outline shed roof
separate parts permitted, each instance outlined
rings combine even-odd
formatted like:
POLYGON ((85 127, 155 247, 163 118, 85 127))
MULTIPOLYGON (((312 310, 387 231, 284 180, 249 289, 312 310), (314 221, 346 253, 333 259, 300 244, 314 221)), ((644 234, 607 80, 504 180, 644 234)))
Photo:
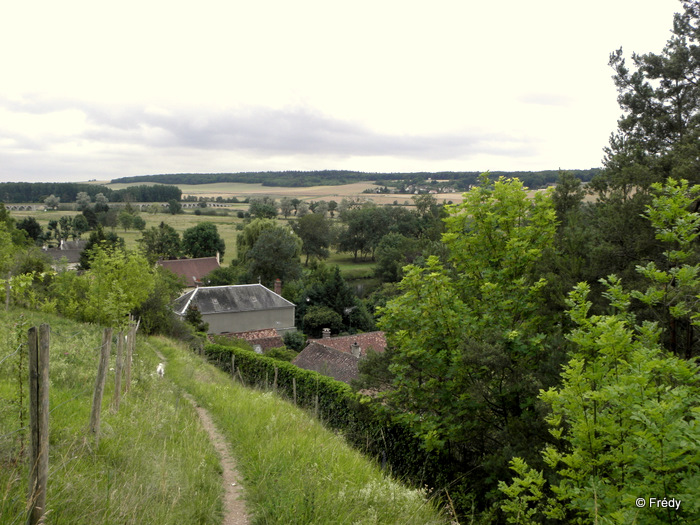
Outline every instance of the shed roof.
POLYGON ((174 304, 175 313, 183 316, 190 304, 195 304, 202 314, 228 313, 237 312, 268 310, 282 308, 294 307, 294 304, 260 284, 250 284, 246 285, 236 285, 205 287, 200 287, 185 294, 176 300, 174 304))
POLYGON ((192 287, 196 286, 196 281, 201 281, 207 274, 220 267, 219 262, 216 257, 206 257, 202 258, 165 260, 158 261, 159 265, 171 271, 177 275, 184 277, 187 287, 192 287))
POLYGON ((359 358, 347 353, 323 345, 316 342, 312 342, 303 349, 292 362, 292 363, 301 368, 308 370, 312 370, 346 383, 350 383, 354 379, 360 376, 358 366, 359 358))

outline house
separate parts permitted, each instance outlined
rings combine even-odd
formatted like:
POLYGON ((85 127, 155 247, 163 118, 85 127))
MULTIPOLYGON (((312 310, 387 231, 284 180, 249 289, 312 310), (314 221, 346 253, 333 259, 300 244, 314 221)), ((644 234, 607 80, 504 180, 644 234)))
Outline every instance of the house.
POLYGON ((368 350, 372 348, 375 352, 382 353, 385 351, 387 344, 384 332, 382 331, 369 332, 346 336, 334 337, 330 337, 330 329, 324 329, 322 339, 309 339, 308 343, 316 342, 345 353, 353 353, 353 345, 357 344, 359 349, 359 357, 366 356, 368 350))
POLYGON ((324 329, 324 337, 320 339, 310 339, 307 345, 291 363, 308 370, 313 370, 322 374, 347 383, 359 377, 359 361, 366 356, 369 349, 382 353, 386 348, 386 339, 384 333, 380 331, 330 338, 330 329, 324 329))
POLYGON ((44 248, 41 250, 53 259, 52 267, 56 269, 61 266, 64 261, 66 265, 66 269, 73 270, 78 268, 80 261, 80 256, 82 252, 87 245, 87 241, 83 240, 69 241, 61 240, 58 248, 44 248))
POLYGON ((359 370, 358 365, 360 358, 350 353, 346 353, 326 346, 317 342, 310 342, 297 356, 291 363, 306 370, 312 370, 346 383, 350 383, 354 379, 359 378, 359 370))
POLYGON ((254 352, 261 354, 272 348, 279 348, 285 345, 282 338, 275 329, 260 329, 241 332, 225 332, 220 335, 234 339, 241 339, 246 341, 252 345, 254 352))
POLYGON ((189 307, 195 305, 202 315, 202 321, 209 324, 209 334, 219 334, 229 332, 245 332, 253 330, 273 329, 280 333, 295 330, 295 305, 278 294, 260 284, 199 287, 184 294, 174 302, 174 311, 179 317, 184 317, 189 307))
POLYGON ((220 268, 220 262, 218 253, 216 257, 208 257, 188 259, 162 260, 158 261, 157 264, 184 278, 186 288, 193 288, 202 284, 204 277, 214 270, 220 268))

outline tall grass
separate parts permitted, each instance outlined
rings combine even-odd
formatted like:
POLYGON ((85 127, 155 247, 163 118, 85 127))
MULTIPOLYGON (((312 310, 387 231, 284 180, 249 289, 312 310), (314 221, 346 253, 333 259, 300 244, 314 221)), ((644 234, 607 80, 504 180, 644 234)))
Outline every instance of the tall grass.
POLYGON ((348 446, 341 437, 327 430, 304 411, 270 393, 251 390, 231 381, 228 376, 168 340, 151 338, 151 342, 169 359, 168 372, 173 380, 191 393, 201 405, 209 410, 222 432, 232 444, 239 468, 244 477, 248 505, 254 516, 254 522, 261 524, 419 524, 446 523, 445 519, 422 490, 411 490, 384 475, 378 466, 348 446))
POLYGON ((217 456, 191 405, 181 398, 181 390, 168 380, 161 380, 154 375, 158 358, 139 342, 135 354, 131 391, 123 398, 118 414, 110 410, 114 380, 113 371, 109 376, 102 409, 101 437, 97 446, 89 434, 88 427, 100 340, 100 328, 93 326, 76 324, 61 318, 16 311, 0 313, 0 361, 0 394, 0 524, 24 523, 29 470, 26 447, 26 416, 20 418, 21 408, 26 412, 27 396, 26 381, 20 389, 20 358, 26 351, 26 344, 14 355, 18 342, 26 341, 26 327, 48 321, 52 327, 50 358, 50 451, 47 496, 47 523, 84 524, 160 524, 219 523, 222 510, 220 499, 222 488, 217 456))

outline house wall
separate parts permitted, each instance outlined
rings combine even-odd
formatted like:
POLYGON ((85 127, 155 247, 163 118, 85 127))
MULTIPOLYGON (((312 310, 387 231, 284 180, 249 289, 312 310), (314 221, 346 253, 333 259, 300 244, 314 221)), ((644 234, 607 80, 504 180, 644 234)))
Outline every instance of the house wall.
POLYGON ((238 332, 270 328, 274 328, 281 332, 294 329, 295 321, 295 307, 291 306, 286 308, 278 308, 269 310, 249 311, 245 312, 229 313, 202 314, 203 321, 209 323, 209 334, 217 334, 225 332, 238 332))

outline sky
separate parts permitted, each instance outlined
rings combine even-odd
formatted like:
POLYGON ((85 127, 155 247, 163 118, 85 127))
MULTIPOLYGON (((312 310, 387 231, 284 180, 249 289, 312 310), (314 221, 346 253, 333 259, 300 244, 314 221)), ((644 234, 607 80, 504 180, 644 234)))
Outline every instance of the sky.
POLYGON ((589 0, 585 3, 560 0, 433 0, 277 1, 201 0, 194 2, 147 0, 113 2, 40 0, 32 2, 4 2, 0 10, 0 181, 79 181, 164 173, 210 173, 246 171, 339 169, 377 172, 584 169, 601 166, 604 149, 621 113, 608 61, 610 53, 621 46, 626 54, 660 52, 670 36, 674 12, 682 10, 679 0, 589 0))

